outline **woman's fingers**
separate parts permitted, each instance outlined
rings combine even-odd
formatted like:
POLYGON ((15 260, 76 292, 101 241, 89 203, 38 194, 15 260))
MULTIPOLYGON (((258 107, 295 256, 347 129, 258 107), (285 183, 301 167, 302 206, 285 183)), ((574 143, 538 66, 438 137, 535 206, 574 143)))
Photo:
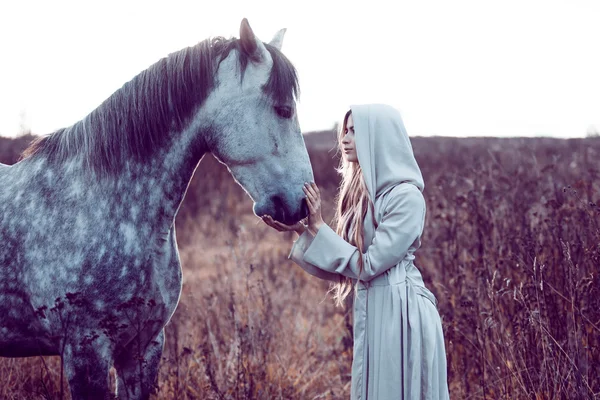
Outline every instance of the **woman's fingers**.
POLYGON ((308 196, 312 197, 312 193, 308 186, 306 184, 303 188, 304 193, 308 196))
POLYGON ((274 220, 269 216, 262 216, 263 221, 269 226, 279 231, 280 231, 280 227, 279 227, 276 225, 274 220))
POLYGON ((306 197, 307 201, 312 202, 310 203, 314 203, 315 201, 314 197, 309 193, 307 192, 305 192, 306 197))
POLYGON ((292 226, 287 225, 275 220, 269 215, 265 215, 260 218, 267 224, 267 225, 279 231, 279 232, 290 231, 294 230, 298 227, 294 225, 292 226))
POLYGON ((261 217, 264 222, 270 227, 276 229, 277 229, 272 223, 272 221, 268 218, 266 217, 268 216, 263 216, 261 217))
POLYGON ((320 195, 320 191, 317 185, 315 184, 317 183, 311 183, 311 186, 314 191, 317 195, 320 195))
POLYGON ((314 215, 320 212, 320 192, 316 184, 312 183, 306 183, 303 188, 304 194, 305 192, 308 207, 311 215, 314 215))
POLYGON ((306 187, 305 193, 308 193, 313 199, 318 200, 320 199, 320 191, 318 187, 315 183, 311 183, 309 184, 305 184, 305 189, 306 187))
POLYGON ((266 216, 268 223, 274 228, 278 230, 281 230, 281 226, 279 225, 277 221, 273 220, 274 219, 270 216, 266 216))
POLYGON ((314 197, 315 197, 316 192, 315 194, 313 187, 312 188, 311 184, 305 184, 305 186, 304 186, 306 190, 304 191, 314 197))
POLYGON ((319 204, 320 200, 320 195, 312 190, 311 190, 307 188, 305 191, 305 193, 308 201, 309 200, 315 206, 319 204))
POLYGON ((308 203, 309 202, 313 202, 313 198, 312 194, 308 191, 307 187, 304 187, 303 190, 305 194, 308 203))
POLYGON ((305 187, 304 190, 305 193, 308 200, 309 200, 314 204, 318 201, 319 197, 311 188, 307 187, 305 187))
POLYGON ((307 205, 311 214, 313 214, 315 210, 315 201, 313 197, 307 194, 306 198, 307 202, 307 205))

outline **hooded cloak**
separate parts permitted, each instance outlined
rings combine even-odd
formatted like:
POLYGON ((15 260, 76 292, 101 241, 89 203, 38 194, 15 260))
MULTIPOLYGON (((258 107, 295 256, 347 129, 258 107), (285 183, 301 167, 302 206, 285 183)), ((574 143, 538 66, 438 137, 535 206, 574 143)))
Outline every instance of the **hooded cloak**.
POLYGON ((289 257, 309 273, 322 279, 339 282, 341 277, 348 277, 356 281, 353 313, 354 333, 351 400, 424 399, 448 399, 445 347, 440 317, 437 310, 435 297, 425 286, 420 273, 414 263, 414 253, 420 246, 425 219, 424 182, 400 115, 393 107, 380 104, 351 106, 355 130, 355 143, 358 159, 370 197, 374 204, 374 213, 366 212, 364 224, 365 253, 361 252, 338 235, 324 223, 314 237, 307 229, 294 244, 289 257), (358 267, 360 257, 364 268, 358 267))
MULTIPOLYGON (((355 135, 355 145, 358 159, 369 194, 373 203, 381 196, 400 183, 409 183, 415 186, 422 192, 424 188, 424 182, 420 169, 414 156, 413 149, 399 112, 393 107, 383 104, 351 105, 355 131, 361 133, 355 135)), ((364 225, 365 248, 369 247, 374 235, 374 227, 371 214, 367 213, 364 225)))

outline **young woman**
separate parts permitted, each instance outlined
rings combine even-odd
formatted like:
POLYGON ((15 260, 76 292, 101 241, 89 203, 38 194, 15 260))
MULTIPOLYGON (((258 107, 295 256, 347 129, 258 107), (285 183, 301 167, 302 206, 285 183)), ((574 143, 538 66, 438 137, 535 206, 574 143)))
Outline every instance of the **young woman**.
POLYGON ((290 258, 312 275, 336 282, 335 300, 340 304, 354 286, 354 339, 351 394, 351 400, 421 399, 448 399, 445 347, 441 322, 434 295, 425 287, 420 273, 413 261, 423 232, 426 207, 422 192, 424 188, 423 178, 413 153, 411 144, 398 111, 388 105, 372 104, 351 107, 345 117, 339 136, 339 145, 343 153, 340 168, 342 178, 335 219, 335 231, 322 221, 319 188, 313 183, 307 183, 304 188, 309 209, 308 224, 284 225, 267 216, 262 217, 266 224, 280 231, 295 230, 300 236, 291 249, 290 258))

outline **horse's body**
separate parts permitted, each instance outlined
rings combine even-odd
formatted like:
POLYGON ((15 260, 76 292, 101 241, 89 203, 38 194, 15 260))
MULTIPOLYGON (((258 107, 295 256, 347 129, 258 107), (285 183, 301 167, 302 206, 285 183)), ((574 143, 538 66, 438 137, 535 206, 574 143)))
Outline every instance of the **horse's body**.
POLYGON ((173 222, 197 163, 208 151, 224 162, 254 201, 257 215, 270 214, 282 222, 293 223, 306 216, 301 183, 312 180, 312 171, 294 111, 295 70, 279 52, 283 31, 274 38, 272 47, 257 40, 244 20, 239 40, 202 43, 205 47, 197 52, 204 59, 194 60, 187 54, 177 59, 172 55, 153 66, 155 77, 147 70, 125 86, 82 121, 40 140, 13 166, 0 165, 0 357, 62 355, 73 398, 109 398, 108 371, 113 364, 118 374, 118 398, 147 398, 155 384, 164 341, 164 327, 174 312, 181 292, 181 271, 173 222), (176 74, 169 72, 168 60, 183 70, 176 74), (193 73, 201 74, 199 87, 193 87, 193 73), (190 66, 193 62, 206 63, 199 71, 190 66), (200 96, 190 96, 189 91, 200 91, 200 96))

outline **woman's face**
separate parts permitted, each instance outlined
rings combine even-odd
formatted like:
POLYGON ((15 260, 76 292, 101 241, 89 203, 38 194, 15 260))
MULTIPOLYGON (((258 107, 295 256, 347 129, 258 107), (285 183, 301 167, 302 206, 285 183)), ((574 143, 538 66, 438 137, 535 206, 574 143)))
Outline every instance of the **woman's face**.
POLYGON ((341 144, 341 149, 345 158, 349 162, 358 162, 358 159, 355 144, 355 134, 353 120, 351 113, 348 117, 341 144))

